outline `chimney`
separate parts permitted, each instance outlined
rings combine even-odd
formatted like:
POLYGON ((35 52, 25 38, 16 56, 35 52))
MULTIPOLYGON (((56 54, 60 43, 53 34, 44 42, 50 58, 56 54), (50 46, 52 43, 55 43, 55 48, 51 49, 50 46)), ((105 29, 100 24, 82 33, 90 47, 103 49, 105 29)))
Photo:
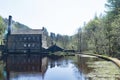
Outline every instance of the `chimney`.
POLYGON ((8 35, 12 34, 11 33, 11 30, 12 26, 11 28, 12 20, 12 16, 10 14, 8 21, 8 35))

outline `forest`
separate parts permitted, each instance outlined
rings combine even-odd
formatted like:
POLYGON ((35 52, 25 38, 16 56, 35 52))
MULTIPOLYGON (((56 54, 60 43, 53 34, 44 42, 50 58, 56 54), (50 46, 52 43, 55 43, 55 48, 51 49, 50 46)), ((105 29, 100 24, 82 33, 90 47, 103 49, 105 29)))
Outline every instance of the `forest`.
POLYGON ((52 38, 55 42, 56 43, 65 49, 72 49, 82 52, 88 51, 89 52, 101 54, 110 56, 120 58, 120 0, 107 0, 107 3, 105 5, 106 8, 105 15, 98 15, 100 16, 95 15, 95 17, 87 23, 84 23, 84 26, 80 27, 75 35, 71 36, 63 35, 65 36, 60 35, 56 35, 56 37, 55 38, 53 32, 52 38))
MULTIPOLYGON (((89 52, 101 54, 110 56, 120 58, 120 31, 119 33, 120 27, 120 0, 107 0, 107 3, 105 4, 106 10, 104 15, 100 14, 102 15, 97 16, 97 14, 95 15, 93 19, 86 23, 84 23, 84 26, 81 26, 74 35, 70 36, 66 35, 56 34, 53 32, 51 32, 49 36, 47 33, 48 37, 48 46, 55 44, 59 46, 64 49, 69 50, 75 50, 81 52, 89 52)), ((6 29, 7 24, 7 20, 2 18, 0 15, 0 43, 1 41, 4 33, 6 29)), ((14 29, 17 29, 21 27, 22 26, 23 30, 25 28, 26 28, 30 29, 28 27, 24 25, 17 22, 14 22, 14 29), (24 28, 23 27, 24 26, 24 28)), ((47 32, 47 29, 46 30, 47 32)))

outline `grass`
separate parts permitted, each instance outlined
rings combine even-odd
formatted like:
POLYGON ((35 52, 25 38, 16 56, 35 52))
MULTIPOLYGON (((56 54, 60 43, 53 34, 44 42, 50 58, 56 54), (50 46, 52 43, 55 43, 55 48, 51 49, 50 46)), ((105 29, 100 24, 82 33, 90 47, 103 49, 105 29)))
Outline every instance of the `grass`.
POLYGON ((99 61, 95 62, 89 62, 87 63, 89 67, 94 68, 92 72, 88 73, 87 77, 91 79, 92 80, 119 80, 120 78, 119 74, 120 76, 120 71, 118 67, 113 64, 112 62, 106 61, 99 61))
POLYGON ((83 54, 95 56, 106 60, 111 61, 114 63, 120 68, 120 60, 116 58, 110 57, 109 56, 104 54, 100 55, 97 53, 90 53, 88 52, 83 54))

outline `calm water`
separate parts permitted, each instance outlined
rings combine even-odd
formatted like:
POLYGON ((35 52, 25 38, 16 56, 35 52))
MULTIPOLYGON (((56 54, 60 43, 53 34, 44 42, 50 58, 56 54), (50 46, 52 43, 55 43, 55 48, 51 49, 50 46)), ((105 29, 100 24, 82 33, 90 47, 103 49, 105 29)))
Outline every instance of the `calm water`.
MULTIPOLYGON (((95 72, 95 62, 103 62, 104 60, 96 58, 91 56, 91 57, 83 55, 81 56, 71 56, 67 57, 53 56, 49 56, 31 55, 10 55, 7 57, 6 64, 4 72, 5 80, 110 80, 108 79, 92 79, 91 76, 94 77, 94 76, 92 72, 95 72), (94 67, 92 67, 93 65, 94 67), (89 75, 90 73, 91 75, 89 75)), ((118 80, 120 79, 119 76, 120 75, 119 72, 116 74, 115 72, 115 78, 111 80, 118 80), (118 76, 116 75, 118 74, 118 76)), ((110 62, 105 61, 108 63, 110 62)), ((99 75, 98 77, 100 78, 99 75)))

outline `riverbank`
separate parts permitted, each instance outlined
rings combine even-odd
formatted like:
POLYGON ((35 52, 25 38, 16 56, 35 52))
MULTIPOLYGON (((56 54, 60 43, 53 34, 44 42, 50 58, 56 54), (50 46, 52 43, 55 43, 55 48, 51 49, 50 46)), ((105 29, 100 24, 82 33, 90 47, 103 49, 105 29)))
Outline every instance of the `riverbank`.
POLYGON ((80 54, 76 53, 78 54, 71 53, 59 52, 55 52, 57 53, 52 53, 52 54, 60 56, 60 55, 65 56, 72 56, 81 54, 86 55, 95 56, 99 58, 106 59, 104 60, 112 61, 114 63, 120 68, 120 60, 116 58, 111 57, 103 55, 96 54, 90 53, 78 53, 80 54))
POLYGON ((114 63, 120 68, 120 60, 119 59, 106 56, 97 54, 94 54, 84 53, 85 55, 89 55, 98 57, 106 60, 111 61, 114 63))

